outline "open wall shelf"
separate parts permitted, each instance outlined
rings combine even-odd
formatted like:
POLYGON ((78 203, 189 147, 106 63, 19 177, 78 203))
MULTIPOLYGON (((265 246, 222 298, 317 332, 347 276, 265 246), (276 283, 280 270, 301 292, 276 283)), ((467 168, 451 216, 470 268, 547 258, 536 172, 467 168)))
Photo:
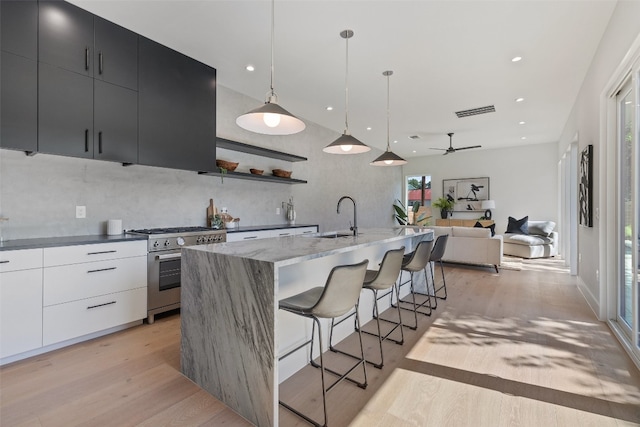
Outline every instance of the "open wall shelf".
MULTIPOLYGON (((292 162, 307 161, 307 158, 296 155, 259 147, 222 138, 216 138, 216 148, 221 148, 238 152, 292 162)), ((308 181, 290 178, 285 178, 269 175, 259 175, 242 172, 229 171, 223 174, 219 169, 215 172, 199 172, 199 174, 211 176, 219 176, 223 178, 239 179, 259 181, 286 184, 306 184, 308 181)))

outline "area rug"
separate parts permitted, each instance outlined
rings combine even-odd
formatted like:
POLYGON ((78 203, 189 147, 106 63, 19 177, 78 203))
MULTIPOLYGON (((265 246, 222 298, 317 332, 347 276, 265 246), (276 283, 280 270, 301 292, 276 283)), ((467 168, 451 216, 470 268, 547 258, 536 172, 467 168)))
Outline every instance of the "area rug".
POLYGON ((522 265, 523 259, 521 258, 505 255, 503 255, 502 263, 499 267, 500 269, 513 270, 518 271, 522 270, 522 265))

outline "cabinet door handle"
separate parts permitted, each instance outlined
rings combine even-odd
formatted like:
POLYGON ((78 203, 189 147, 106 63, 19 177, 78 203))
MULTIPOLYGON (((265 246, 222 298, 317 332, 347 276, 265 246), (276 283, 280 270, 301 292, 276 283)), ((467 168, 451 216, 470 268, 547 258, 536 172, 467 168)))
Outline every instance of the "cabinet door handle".
POLYGON ((103 74, 103 56, 102 52, 99 52, 98 56, 99 60, 99 74, 103 74))
POLYGON ((98 134, 98 148, 99 154, 102 154, 102 132, 101 130, 98 134))
POLYGON ((245 240, 251 239, 255 239, 259 236, 249 236, 242 238, 245 240))
POLYGON ((85 129, 85 152, 88 152, 89 150, 89 130, 87 129, 85 129))
POLYGON ((88 306, 87 308, 88 310, 92 309, 109 305, 115 304, 116 302, 117 301, 112 301, 110 302, 109 302, 92 306, 88 306))
POLYGON ((86 254, 88 255, 95 255, 102 254, 115 253, 118 251, 114 250, 110 250, 108 251, 104 251, 90 252, 86 254))
POLYGON ((0 260, 0 264, 5 264, 11 262, 8 260, 2 260, 1 262, 0 260))
POLYGON ((107 271, 116 270, 117 267, 112 267, 108 268, 98 269, 92 270, 88 270, 87 273, 91 273, 102 272, 107 271))
POLYGON ((292 233, 280 233, 279 236, 288 236, 292 233))
POLYGON ((87 70, 88 72, 90 65, 90 51, 89 47, 86 47, 85 50, 85 70, 87 70))

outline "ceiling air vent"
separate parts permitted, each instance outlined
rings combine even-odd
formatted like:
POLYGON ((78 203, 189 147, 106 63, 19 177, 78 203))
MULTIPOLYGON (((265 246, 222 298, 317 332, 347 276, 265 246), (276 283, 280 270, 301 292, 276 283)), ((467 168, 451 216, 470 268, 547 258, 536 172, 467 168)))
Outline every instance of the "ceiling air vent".
POLYGON ((459 111, 455 112, 458 118, 466 117, 476 115, 488 113, 495 112, 495 106, 493 105, 488 105, 490 106, 485 106, 483 107, 466 110, 459 111))

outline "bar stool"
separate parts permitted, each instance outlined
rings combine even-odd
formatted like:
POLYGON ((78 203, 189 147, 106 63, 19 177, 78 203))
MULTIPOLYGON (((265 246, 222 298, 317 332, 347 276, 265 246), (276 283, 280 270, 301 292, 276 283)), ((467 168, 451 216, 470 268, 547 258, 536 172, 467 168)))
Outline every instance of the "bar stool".
POLYGON ((434 291, 433 295, 435 302, 434 309, 437 309, 437 299, 447 300, 446 281, 442 262, 442 258, 445 252, 448 239, 448 234, 437 236, 429 258, 429 262, 433 286, 434 291), (439 288, 435 289, 435 277, 434 270, 435 262, 439 262, 441 271, 443 284, 439 288), (444 297, 437 296, 439 290, 444 290, 444 297))
POLYGON ((280 301, 278 308, 313 320, 312 334, 310 339, 278 359, 282 360, 308 344, 311 344, 310 359, 310 364, 315 367, 319 367, 321 371, 322 394, 324 417, 324 424, 319 423, 283 402, 279 400, 279 404, 314 425, 319 427, 327 425, 326 393, 344 379, 350 380, 363 389, 367 387, 366 366, 361 333, 359 333, 361 356, 356 364, 351 367, 346 373, 342 374, 324 367, 322 348, 322 332, 320 318, 333 318, 342 316, 355 307, 356 321, 359 327, 358 303, 363 281, 365 277, 368 259, 356 264, 337 266, 332 269, 324 287, 316 287, 280 301), (320 365, 313 361, 313 347, 316 325, 318 329, 318 338, 320 350, 320 365), (364 382, 361 383, 346 377, 360 365, 362 365, 364 374, 364 382), (339 377, 330 387, 325 387, 325 370, 339 377))
POLYGON ((419 242, 415 250, 409 254, 405 255, 401 269, 401 271, 406 271, 410 273, 410 279, 398 284, 398 291, 405 284, 410 283, 410 293, 413 301, 408 301, 397 299, 398 305, 403 309, 413 311, 414 314, 415 326, 404 325, 415 331, 418 323, 417 316, 417 312, 429 316, 432 311, 431 298, 428 289, 427 271, 426 267, 428 263, 433 245, 433 240, 419 242), (427 290, 427 294, 419 293, 415 291, 414 282, 414 274, 422 270, 425 272, 425 279, 427 290), (415 294, 426 296, 426 300, 419 304, 416 304, 415 294), (412 304, 413 308, 401 307, 401 303, 412 304), (423 307, 428 307, 428 312, 418 310, 423 307))
MULTIPOLYGON (((383 291, 391 288, 390 293, 396 292, 396 299, 400 299, 396 283, 402 264, 404 253, 404 246, 399 249, 391 250, 386 252, 378 270, 367 270, 365 276, 362 288, 367 289, 372 291, 374 298, 373 318, 374 316, 377 326, 377 334, 362 330, 363 333, 378 337, 380 353, 380 362, 376 363, 369 360, 366 361, 379 369, 383 368, 384 361, 383 357, 382 342, 387 339, 401 345, 404 343, 404 335, 402 327, 401 314, 400 306, 397 306, 399 319, 398 323, 392 320, 381 318, 379 315, 378 300, 389 294, 378 297, 378 291, 383 291), (394 324, 393 328, 384 335, 382 335, 380 324, 380 320, 394 324), (398 328, 400 328, 401 340, 396 340, 388 337, 398 328)), ((334 324, 334 319, 331 326, 329 344, 330 350, 356 358, 358 357, 333 347, 332 340, 334 326, 339 324, 356 314, 355 312, 350 314, 334 324)), ((353 328, 357 331, 360 329, 356 323, 353 328)))

